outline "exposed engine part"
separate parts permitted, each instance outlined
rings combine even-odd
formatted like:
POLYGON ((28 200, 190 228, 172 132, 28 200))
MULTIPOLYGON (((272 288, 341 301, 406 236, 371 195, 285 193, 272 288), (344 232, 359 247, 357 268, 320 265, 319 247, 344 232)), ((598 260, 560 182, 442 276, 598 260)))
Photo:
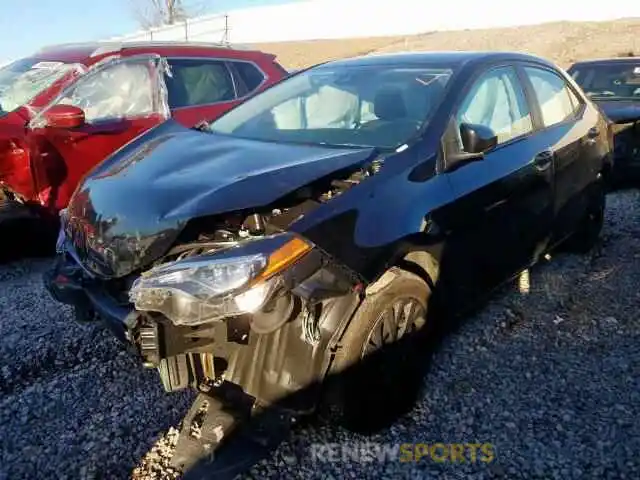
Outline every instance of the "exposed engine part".
POLYGON ((218 383, 218 378, 215 371, 213 354, 207 353, 185 353, 171 356, 166 358, 162 358, 157 365, 158 372, 165 391, 169 392, 181 390, 189 387, 198 388, 203 383, 218 383))
POLYGON ((269 219, 269 224, 281 231, 286 229, 291 224, 315 208, 320 204, 316 201, 312 200, 307 200, 294 206, 284 209, 273 209, 269 219))
POLYGON ((382 167, 384 163, 383 159, 379 158, 375 158, 372 162, 370 169, 371 173, 374 174, 378 173, 382 167))
POLYGON ((141 356, 144 358, 144 367, 154 367, 160 363, 160 353, 158 333, 158 323, 153 322, 139 328, 137 342, 139 346, 141 356))
POLYGON ((254 213, 247 218, 243 224, 248 230, 251 235, 260 235, 264 234, 265 230, 264 220, 260 214, 254 213))
POLYGON ((320 332, 318 326, 318 310, 321 309, 321 304, 312 304, 306 303, 303 308, 302 327, 302 339, 307 343, 314 346, 318 344, 320 340, 320 332))
POLYGON ((251 316, 250 325, 253 332, 260 334, 268 334, 278 329, 285 323, 295 316, 295 299, 291 294, 286 293, 280 295, 276 294, 270 304, 265 306, 261 311, 256 313, 251 316))
POLYGON ((286 230, 290 225, 321 205, 345 192, 380 170, 384 160, 376 159, 366 166, 350 172, 345 172, 344 176, 319 180, 313 184, 302 187, 261 211, 237 211, 214 217, 207 217, 196 219, 187 226, 181 238, 182 242, 175 247, 156 263, 162 263, 205 253, 211 253, 221 249, 231 247, 247 239, 278 233, 286 230))
POLYGON ((177 327, 159 315, 143 314, 132 331, 132 341, 136 344, 144 366, 148 368, 157 368, 163 386, 167 392, 176 391, 191 387, 199 388, 205 385, 215 385, 219 383, 228 365, 224 357, 229 358, 233 349, 247 344, 249 339, 249 319, 240 317, 224 322, 216 322, 195 327, 177 327), (216 343, 216 357, 210 351, 212 343, 216 343))

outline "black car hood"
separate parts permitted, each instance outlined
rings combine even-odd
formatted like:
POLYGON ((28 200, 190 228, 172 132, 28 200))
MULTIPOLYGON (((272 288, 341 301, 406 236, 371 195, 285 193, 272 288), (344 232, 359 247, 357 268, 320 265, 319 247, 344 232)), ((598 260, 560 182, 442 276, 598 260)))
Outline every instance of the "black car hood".
POLYGON ((640 120, 640 99, 637 101, 628 101, 624 100, 614 101, 608 101, 604 100, 596 101, 597 105, 601 108, 607 117, 614 123, 631 123, 640 120))
POLYGON ((266 206, 303 186, 337 171, 355 167, 367 161, 373 154, 373 148, 337 148, 262 142, 206 133, 183 127, 170 119, 123 148, 96 168, 77 189, 67 209, 67 238, 79 260, 94 273, 104 277, 121 277, 147 265, 165 253, 189 220, 198 217, 266 206))

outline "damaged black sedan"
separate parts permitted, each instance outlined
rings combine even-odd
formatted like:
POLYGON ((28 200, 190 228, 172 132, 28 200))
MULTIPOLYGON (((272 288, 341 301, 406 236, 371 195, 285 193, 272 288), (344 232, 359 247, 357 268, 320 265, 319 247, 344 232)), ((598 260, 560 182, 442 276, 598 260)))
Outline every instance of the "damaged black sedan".
MULTIPOLYGON (((586 251, 596 243, 602 225, 605 203, 603 183, 612 163, 605 119, 569 77, 547 61, 531 56, 503 53, 421 53, 367 57, 326 63, 293 75, 243 103, 210 124, 191 130, 169 120, 123 148, 94 170, 78 188, 63 215, 56 263, 44 280, 56 299, 74 305, 79 321, 101 319, 142 357, 145 365, 156 368, 167 392, 192 387, 204 392, 187 419, 202 418, 213 405, 248 405, 251 411, 290 398, 287 408, 296 415, 313 409, 324 378, 357 363, 390 344, 431 327, 431 305, 461 308, 524 270, 561 243, 586 251), (314 384, 313 395, 295 395, 314 384)), ((359 425, 373 396, 400 395, 403 390, 381 387, 385 374, 376 368, 375 373, 341 385, 335 398, 346 425, 359 425)), ((217 444, 234 423, 235 413, 200 429, 210 444, 217 444)), ((397 381, 412 362, 399 354, 407 363, 386 365, 397 381)))

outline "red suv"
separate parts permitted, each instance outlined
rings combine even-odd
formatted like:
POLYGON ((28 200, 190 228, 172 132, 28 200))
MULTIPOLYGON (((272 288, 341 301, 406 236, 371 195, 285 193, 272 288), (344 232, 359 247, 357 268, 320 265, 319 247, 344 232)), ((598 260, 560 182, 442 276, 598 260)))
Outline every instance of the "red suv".
POLYGON ((249 95, 286 76, 287 72, 275 60, 275 56, 260 51, 242 50, 214 44, 145 42, 117 44, 101 43, 54 46, 0 68, 0 221, 17 217, 50 216, 65 207, 76 186, 86 173, 106 157, 139 135, 170 117, 188 127, 196 126, 200 121, 214 119, 249 95))

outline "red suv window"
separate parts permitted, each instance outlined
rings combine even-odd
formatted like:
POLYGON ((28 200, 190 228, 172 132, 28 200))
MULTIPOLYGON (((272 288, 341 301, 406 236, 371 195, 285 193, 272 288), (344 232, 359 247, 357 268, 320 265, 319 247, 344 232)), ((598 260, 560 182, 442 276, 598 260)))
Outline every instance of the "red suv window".
POLYGON ((265 79, 265 77, 261 70, 260 71, 254 63, 248 62, 235 61, 230 63, 237 73, 237 77, 243 85, 245 87, 246 93, 251 93, 261 86, 265 79))
POLYGON ((171 70, 171 76, 166 79, 170 109, 210 104, 234 100, 237 96, 235 88, 231 74, 225 62, 219 60, 199 59, 168 59, 171 70))

